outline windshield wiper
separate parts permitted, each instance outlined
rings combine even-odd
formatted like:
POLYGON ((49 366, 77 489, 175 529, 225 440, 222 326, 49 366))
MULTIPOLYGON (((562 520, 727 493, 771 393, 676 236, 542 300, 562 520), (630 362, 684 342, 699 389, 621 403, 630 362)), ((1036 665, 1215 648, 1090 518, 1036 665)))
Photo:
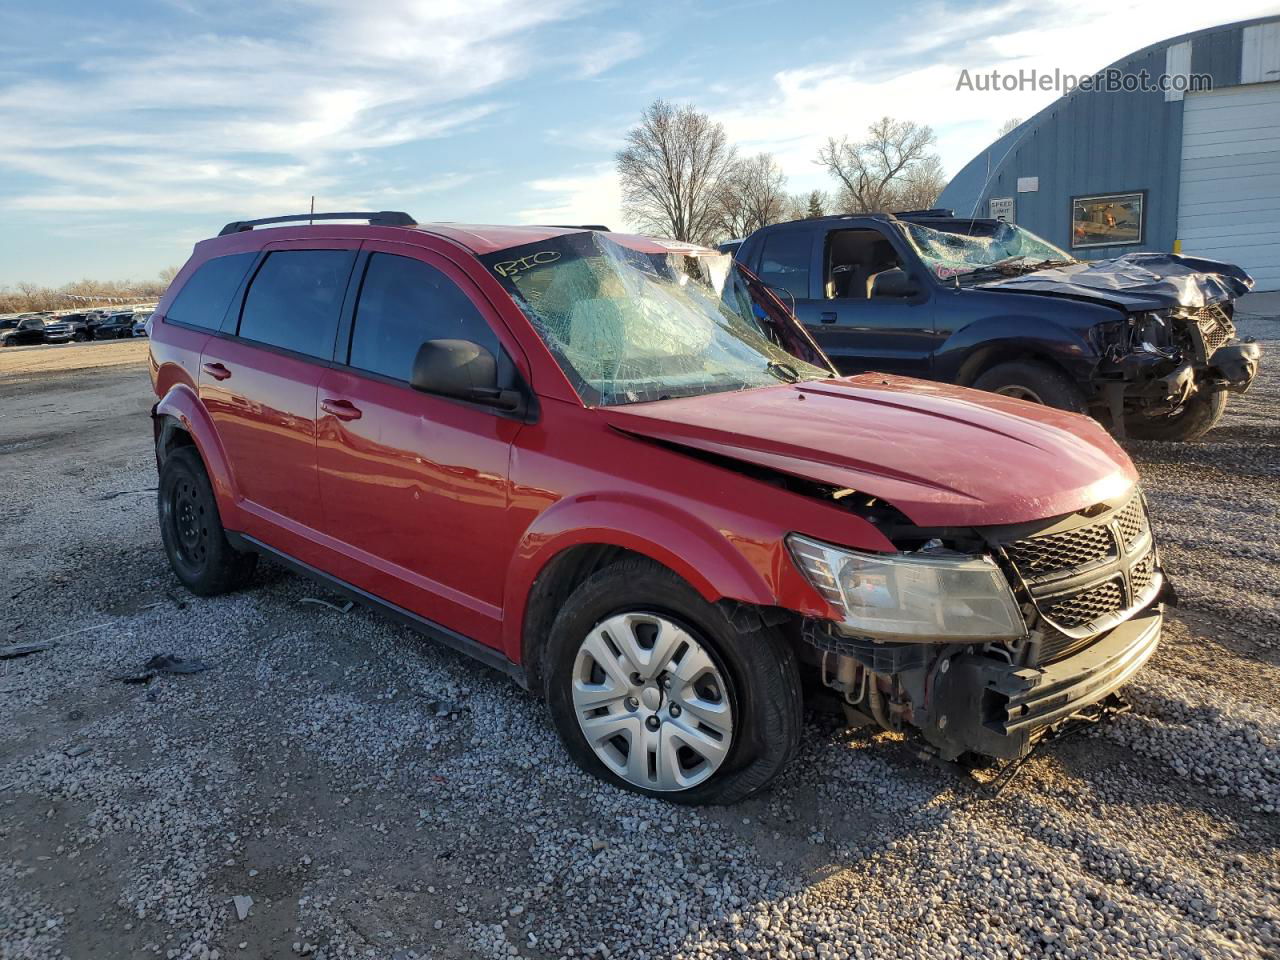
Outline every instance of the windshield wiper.
POLYGON ((773 360, 769 360, 766 365, 767 371, 784 382, 789 383, 796 383, 800 382, 802 378, 798 370, 790 364, 783 361, 773 360))

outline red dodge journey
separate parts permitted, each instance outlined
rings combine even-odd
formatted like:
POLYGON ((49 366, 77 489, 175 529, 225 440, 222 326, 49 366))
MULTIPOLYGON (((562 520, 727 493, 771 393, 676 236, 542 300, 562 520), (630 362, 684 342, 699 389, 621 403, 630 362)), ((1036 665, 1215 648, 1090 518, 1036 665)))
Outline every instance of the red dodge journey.
POLYGON ((843 378, 774 293, 727 255, 703 247, 586 227, 419 225, 403 212, 308 215, 232 223, 197 247, 154 313, 150 342, 161 534, 176 576, 196 594, 216 594, 246 584, 260 554, 284 563, 504 671, 544 699, 568 753, 589 772, 628 789, 690 803, 733 802, 767 785, 797 751, 805 700, 922 740, 941 756, 1018 757, 1067 718, 1099 714, 1113 692, 1152 655, 1160 636, 1165 585, 1133 464, 1092 419, 988 393, 868 372, 843 378))

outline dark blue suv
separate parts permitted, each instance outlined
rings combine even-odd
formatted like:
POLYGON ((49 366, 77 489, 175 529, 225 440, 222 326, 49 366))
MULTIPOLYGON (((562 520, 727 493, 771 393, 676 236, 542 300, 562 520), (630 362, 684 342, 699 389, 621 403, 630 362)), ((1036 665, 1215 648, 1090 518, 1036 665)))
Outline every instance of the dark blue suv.
POLYGON ((831 216, 768 226, 749 236, 736 251, 736 258, 780 294, 845 374, 872 370, 911 375, 974 387, 1098 416, 1118 434, 1146 439, 1183 440, 1201 436, 1221 418, 1229 392, 1244 392, 1255 377, 1261 351, 1255 342, 1237 343, 1232 319, 1235 299, 1252 288, 1252 279, 1238 267, 1214 261, 1157 253, 1133 253, 1113 260, 1081 262, 1021 227, 995 220, 957 218, 945 209, 893 214, 831 216))

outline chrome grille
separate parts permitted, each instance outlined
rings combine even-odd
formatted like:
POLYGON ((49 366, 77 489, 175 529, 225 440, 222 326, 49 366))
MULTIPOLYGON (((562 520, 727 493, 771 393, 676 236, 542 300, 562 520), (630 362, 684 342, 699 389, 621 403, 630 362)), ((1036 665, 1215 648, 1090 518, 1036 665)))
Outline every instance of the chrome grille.
POLYGON ((1123 540, 1126 551, 1132 548, 1137 541, 1147 530, 1147 519, 1141 498, 1135 497, 1116 515, 1115 519, 1123 540))
POLYGON ((1145 555, 1132 569, 1130 575, 1130 581, 1135 594, 1141 593, 1150 587, 1155 575, 1155 566, 1156 558, 1154 549, 1145 555))
POLYGON ((1072 629, 1084 626, 1123 608, 1125 596, 1121 581, 1117 579, 1092 586, 1082 591, 1041 605, 1043 614, 1054 623, 1063 628, 1072 629))
POLYGON ((1093 635, 1086 635, 1082 637, 1074 637, 1045 625, 1037 662, 1042 665, 1066 658, 1092 644, 1098 638, 1093 635))
POLYGON ((1234 326, 1228 314, 1222 306, 1215 304, 1202 307, 1193 314, 1205 342, 1206 356, 1211 355, 1220 347, 1227 343, 1235 334, 1234 326))
POLYGON ((1097 636, 1126 619, 1148 595, 1159 574, 1156 555, 1151 539, 1149 522, 1140 493, 1102 517, 1068 530, 1003 543, 1005 555, 1016 570, 1043 620, 1040 662, 1047 662, 1067 656, 1090 644, 1097 636))
POLYGON ((1081 567, 1092 563, 1115 558, 1117 554, 1114 541, 1105 525, 1100 524, 1080 528, 1062 533, 1016 541, 1005 545, 1006 553, 1024 577, 1032 577, 1064 569, 1081 567))

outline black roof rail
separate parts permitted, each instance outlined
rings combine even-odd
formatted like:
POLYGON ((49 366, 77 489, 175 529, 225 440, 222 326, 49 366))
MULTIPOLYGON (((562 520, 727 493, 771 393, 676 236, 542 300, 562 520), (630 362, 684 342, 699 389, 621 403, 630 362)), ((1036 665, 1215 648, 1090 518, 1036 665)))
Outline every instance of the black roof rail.
POLYGON ((612 232, 608 226, 597 224, 578 224, 574 225, 558 224, 551 224, 546 226, 565 229, 579 229, 603 232, 612 232))
POLYGON ((955 214, 953 209, 942 208, 899 211, 892 214, 899 218, 925 217, 954 218, 955 214))
POLYGON ((333 220, 365 220, 372 226, 386 226, 409 227, 416 226, 417 222, 408 213, 397 211, 307 213, 231 222, 225 225, 217 235, 222 236, 252 230, 256 227, 271 224, 308 221, 333 220))

